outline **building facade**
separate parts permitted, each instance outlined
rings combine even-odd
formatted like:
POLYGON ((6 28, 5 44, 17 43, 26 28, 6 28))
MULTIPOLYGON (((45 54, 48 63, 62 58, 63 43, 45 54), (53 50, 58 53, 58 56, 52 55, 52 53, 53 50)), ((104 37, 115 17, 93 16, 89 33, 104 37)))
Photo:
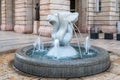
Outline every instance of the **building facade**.
POLYGON ((78 28, 81 32, 86 32, 88 28, 89 27, 94 25, 98 27, 103 32, 116 32, 116 25, 120 18, 120 13, 119 8, 120 10, 119 4, 120 0, 0 0, 0 30, 5 31, 13 31, 23 33, 33 33, 33 28, 35 17, 35 9, 36 3, 39 3, 40 8, 39 13, 40 11, 40 19, 39 23, 40 25, 38 29, 39 33, 44 36, 50 36, 53 28, 48 22, 47 19, 47 15, 50 14, 61 11, 65 11, 78 12, 79 14, 78 22, 76 24, 78 28))

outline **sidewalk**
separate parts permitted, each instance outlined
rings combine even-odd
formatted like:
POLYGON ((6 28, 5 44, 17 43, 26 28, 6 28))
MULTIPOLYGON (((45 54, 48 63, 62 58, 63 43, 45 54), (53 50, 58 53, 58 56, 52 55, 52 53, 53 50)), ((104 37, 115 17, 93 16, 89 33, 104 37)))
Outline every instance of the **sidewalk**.
MULTIPOLYGON (((37 35, 29 34, 24 34, 12 32, 2 31, 0 31, 0 52, 8 51, 13 50, 17 50, 15 49, 21 48, 25 46, 32 45, 35 40, 38 36, 37 35)), ((45 42, 51 39, 47 37, 41 37, 44 42, 45 40, 45 42)))

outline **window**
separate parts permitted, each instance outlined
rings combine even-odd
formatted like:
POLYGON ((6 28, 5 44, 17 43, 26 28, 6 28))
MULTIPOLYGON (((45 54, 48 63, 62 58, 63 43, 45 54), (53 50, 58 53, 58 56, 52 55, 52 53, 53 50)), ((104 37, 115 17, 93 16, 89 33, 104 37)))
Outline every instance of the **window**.
POLYGON ((70 12, 75 12, 75 0, 70 0, 70 12))
POLYGON ((119 4, 118 0, 116 0, 116 7, 115 5, 116 9, 116 12, 120 11, 119 10, 119 4))
POLYGON ((96 12, 101 12, 101 0, 96 0, 96 12))

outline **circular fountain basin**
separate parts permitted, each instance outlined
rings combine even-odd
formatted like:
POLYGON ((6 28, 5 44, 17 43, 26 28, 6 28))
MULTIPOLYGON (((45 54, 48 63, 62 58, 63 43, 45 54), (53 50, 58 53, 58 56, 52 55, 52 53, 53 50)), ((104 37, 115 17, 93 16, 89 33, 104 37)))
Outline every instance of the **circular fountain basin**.
MULTIPOLYGON (((110 58, 108 52, 101 48, 92 46, 90 50, 96 52, 94 53, 98 54, 92 57, 81 58, 71 59, 55 60, 57 59, 44 58, 40 57, 38 58, 32 57, 27 54, 29 50, 33 48, 33 46, 28 46, 26 47, 25 47, 16 51, 14 63, 15 68, 16 68, 21 71, 29 74, 38 76, 42 77, 61 78, 74 78, 86 76, 96 74, 107 70, 110 66, 110 58)), ((50 46, 48 45, 44 45, 49 48, 50 46)), ((71 46, 78 46, 75 44, 71 46)), ((83 48, 82 44, 81 47, 82 48, 83 48)))

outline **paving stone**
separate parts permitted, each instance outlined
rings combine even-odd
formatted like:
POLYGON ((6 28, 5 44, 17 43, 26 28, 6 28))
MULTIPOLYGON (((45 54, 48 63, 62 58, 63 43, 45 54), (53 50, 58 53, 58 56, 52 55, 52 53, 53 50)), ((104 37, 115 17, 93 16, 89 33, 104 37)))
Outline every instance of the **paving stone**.
POLYGON ((16 80, 17 79, 13 76, 12 76, 8 79, 12 80, 16 80))
POLYGON ((39 80, 65 80, 67 79, 63 79, 55 78, 43 78, 39 80))
POLYGON ((110 72, 116 74, 120 75, 120 59, 117 59, 116 61, 115 59, 111 65, 110 72))
POLYGON ((112 62, 120 65, 120 59, 118 59, 116 60, 112 62))
POLYGON ((112 55, 111 53, 110 60, 113 61, 119 59, 120 59, 120 57, 116 55, 112 55))
POLYGON ((80 78, 73 78, 71 79, 67 79, 70 80, 84 80, 80 78))
POLYGON ((106 72, 104 73, 99 74, 92 76, 83 78, 83 80, 120 80, 120 76, 118 76, 118 75, 106 72))
POLYGON ((119 75, 113 79, 110 80, 120 80, 120 75, 119 75))

